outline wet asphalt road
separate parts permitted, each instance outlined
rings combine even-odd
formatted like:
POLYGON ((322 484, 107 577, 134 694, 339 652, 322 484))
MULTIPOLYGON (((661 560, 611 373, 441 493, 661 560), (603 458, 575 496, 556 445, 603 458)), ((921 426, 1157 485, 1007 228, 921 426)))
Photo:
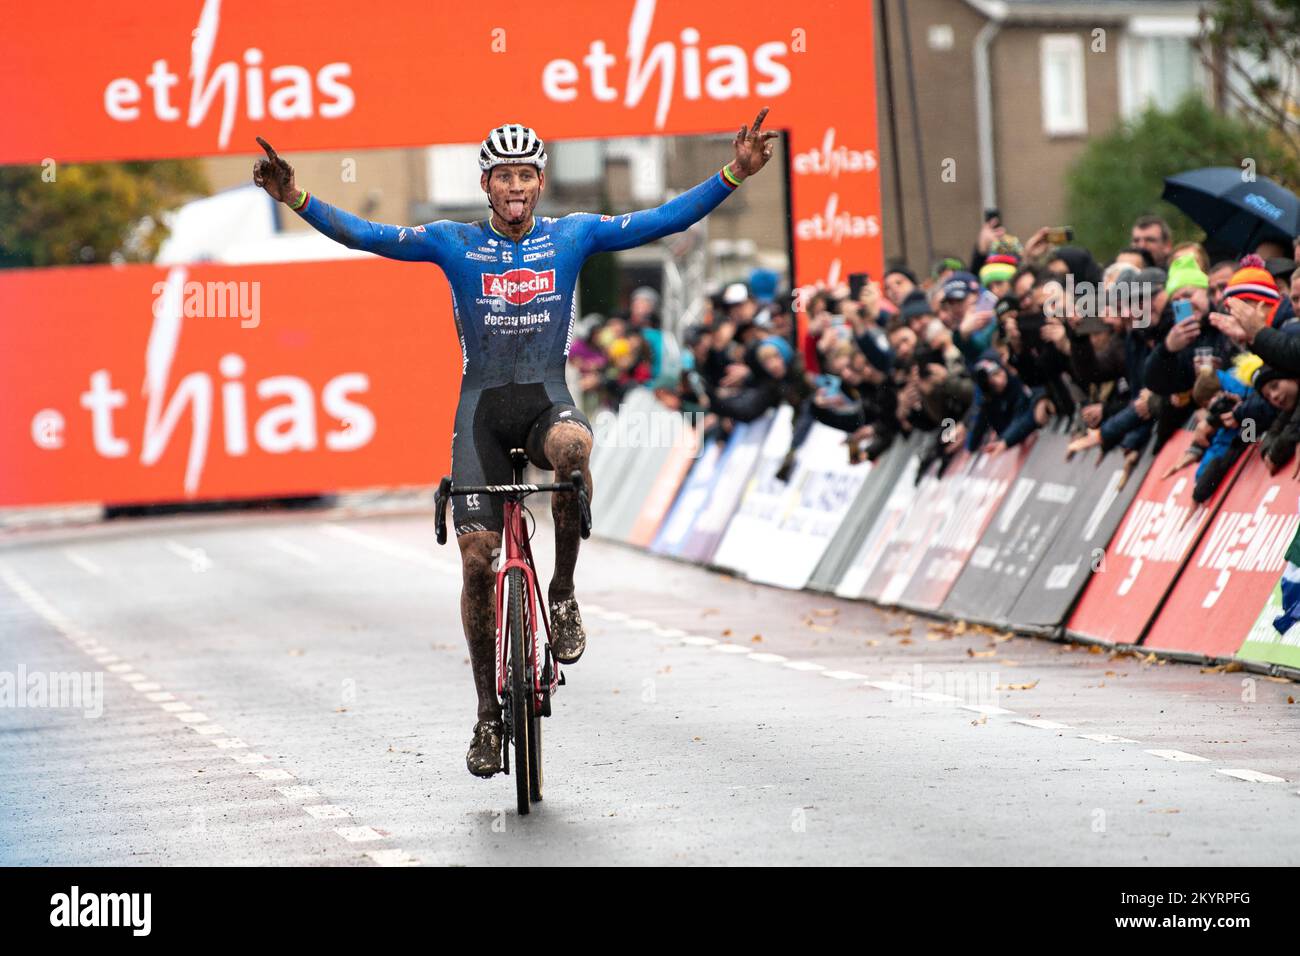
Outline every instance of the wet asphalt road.
MULTIPOLYGON (((546 731, 546 798, 527 819, 516 817, 511 778, 473 779, 463 767, 475 706, 459 619, 459 571, 454 548, 434 545, 431 515, 330 512, 147 519, 9 536, 0 546, 0 674, 45 684, 61 675, 87 674, 79 706, 30 706, 21 692, 0 708, 0 864, 480 865, 485 864, 1300 864, 1300 706, 1287 703, 1300 687, 1243 673, 1220 673, 950 626, 819 595, 773 590, 596 540, 585 544, 577 579, 590 645, 558 697, 546 731)), ((543 522, 535 544, 546 581, 551 548, 543 522)))

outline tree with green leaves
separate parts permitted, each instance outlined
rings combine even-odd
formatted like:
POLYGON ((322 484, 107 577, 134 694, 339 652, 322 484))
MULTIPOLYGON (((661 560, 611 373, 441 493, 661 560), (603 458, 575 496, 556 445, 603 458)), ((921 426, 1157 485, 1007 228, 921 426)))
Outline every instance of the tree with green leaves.
POLYGON ((1197 48, 1216 85, 1216 102, 1235 112, 1241 112, 1258 124, 1272 130, 1292 159, 1300 163, 1300 49, 1300 0, 1216 0, 1203 11, 1197 48))
POLYGON ((1256 174, 1293 189, 1300 184, 1300 157, 1294 156, 1271 130, 1247 120, 1216 113, 1194 94, 1165 114, 1152 108, 1107 135, 1092 140, 1067 174, 1067 210, 1078 240, 1103 262, 1128 245, 1130 225, 1138 216, 1152 212, 1167 219, 1177 240, 1203 240, 1204 232, 1182 213, 1160 199, 1166 176, 1206 166, 1241 166, 1249 160, 1256 174))
POLYGON ((0 167, 0 268, 36 267, 95 263, 152 261, 168 233, 161 214, 209 191, 205 176, 196 160, 165 161, 0 167))

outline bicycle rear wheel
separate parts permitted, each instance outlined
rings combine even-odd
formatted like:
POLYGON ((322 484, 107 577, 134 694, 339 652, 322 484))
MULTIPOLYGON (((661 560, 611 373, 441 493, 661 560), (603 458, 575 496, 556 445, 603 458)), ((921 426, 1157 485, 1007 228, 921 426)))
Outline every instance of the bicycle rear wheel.
POLYGON ((510 658, 509 668, 510 680, 512 734, 515 752, 515 765, 514 770, 517 795, 517 811, 521 816, 530 812, 531 783, 532 776, 531 761, 533 747, 530 742, 533 706, 530 668, 527 661, 527 639, 524 633, 523 593, 524 581, 520 568, 512 568, 507 573, 508 595, 508 617, 507 621, 510 658))

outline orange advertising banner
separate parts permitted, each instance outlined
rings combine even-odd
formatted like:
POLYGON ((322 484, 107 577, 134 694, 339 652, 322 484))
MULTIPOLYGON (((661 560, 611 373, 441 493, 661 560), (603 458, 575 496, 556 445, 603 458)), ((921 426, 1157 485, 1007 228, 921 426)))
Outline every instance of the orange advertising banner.
POLYGON ((554 139, 731 132, 769 105, 768 125, 789 137, 796 281, 834 280, 863 269, 879 274, 882 257, 870 0, 798 4, 777 0, 752 0, 741 7, 680 0, 562 0, 552 3, 441 4, 400 0, 365 6, 350 0, 172 0, 168 2, 74 0, 54 13, 44 4, 11 4, 0 37, 0 165, 253 154, 260 134, 287 156, 307 151, 477 142, 499 122, 525 122, 554 139))
POLYGON ((308 494, 367 487, 430 484, 449 470, 451 428, 462 364, 447 285, 434 267, 370 259, 266 266, 198 266, 166 269, 149 266, 65 268, 0 272, 0 379, 6 387, 0 408, 0 506, 90 501, 112 504, 308 494))

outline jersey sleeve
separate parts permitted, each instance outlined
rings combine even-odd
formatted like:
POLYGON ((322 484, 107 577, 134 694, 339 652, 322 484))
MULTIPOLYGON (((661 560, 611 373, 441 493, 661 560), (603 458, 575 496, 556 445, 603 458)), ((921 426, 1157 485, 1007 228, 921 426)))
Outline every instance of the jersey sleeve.
POLYGON ((332 205, 309 193, 303 208, 297 211, 300 216, 322 234, 348 247, 403 261, 426 261, 442 265, 446 258, 445 254, 451 223, 445 220, 418 226, 398 226, 369 221, 332 205))
POLYGON ((589 255, 601 252, 624 250, 650 242, 683 230, 703 218, 736 189, 719 172, 682 194, 657 207, 612 217, 583 214, 582 218, 590 220, 586 236, 585 253, 589 255))

